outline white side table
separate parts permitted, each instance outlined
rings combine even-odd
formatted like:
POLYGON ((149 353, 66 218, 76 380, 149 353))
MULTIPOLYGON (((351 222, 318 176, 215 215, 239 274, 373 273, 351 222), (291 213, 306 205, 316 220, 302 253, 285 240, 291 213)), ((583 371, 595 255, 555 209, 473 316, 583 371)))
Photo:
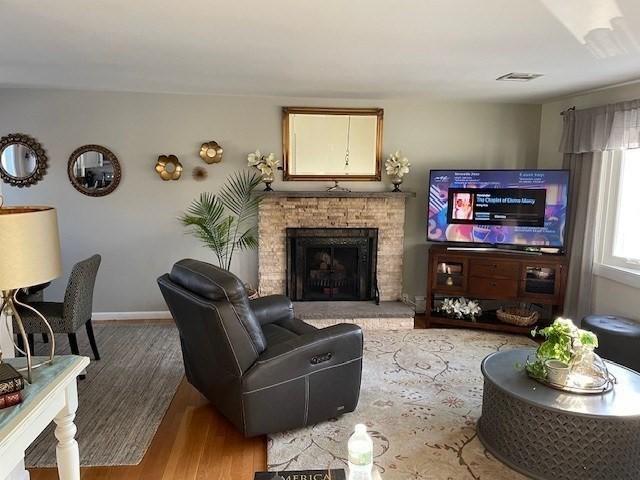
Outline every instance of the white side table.
MULTIPOLYGON (((78 404, 76 379, 90 363, 88 357, 72 356, 56 356, 53 364, 35 369, 33 373, 33 383, 25 388, 23 392, 24 401, 20 405, 0 410, 0 479, 16 478, 16 467, 23 464, 25 450, 53 420, 56 424, 55 435, 58 441, 56 455, 60 480, 80 480, 79 449, 75 439, 76 427, 73 422, 78 404)), ((22 366, 25 362, 25 358, 15 358, 7 361, 15 366, 22 366)))

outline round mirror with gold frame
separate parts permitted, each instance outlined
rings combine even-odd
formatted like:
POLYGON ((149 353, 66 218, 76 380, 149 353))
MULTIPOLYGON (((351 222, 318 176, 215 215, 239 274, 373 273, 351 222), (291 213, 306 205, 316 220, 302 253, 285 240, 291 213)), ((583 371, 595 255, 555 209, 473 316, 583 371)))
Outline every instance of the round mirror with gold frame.
POLYGON ((115 190, 119 184, 121 179, 121 168, 117 157, 108 149, 99 145, 85 145, 77 149, 71 154, 68 164, 68 175, 73 187, 81 193, 85 195, 96 197, 104 196, 109 194, 115 190))
POLYGON ((27 187, 35 184, 43 177, 46 172, 48 159, 44 149, 35 139, 26 134, 15 133, 0 138, 0 176, 4 182, 17 187, 27 187))

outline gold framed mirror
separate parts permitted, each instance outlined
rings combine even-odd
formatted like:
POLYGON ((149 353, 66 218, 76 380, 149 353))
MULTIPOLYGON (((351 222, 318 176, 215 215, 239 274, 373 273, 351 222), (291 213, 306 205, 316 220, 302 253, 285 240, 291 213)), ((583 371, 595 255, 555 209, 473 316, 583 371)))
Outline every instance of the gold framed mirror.
POLYGON ((283 118, 282 122, 284 169, 283 180, 288 181, 319 181, 334 180, 381 181, 381 165, 383 122, 383 109, 375 108, 327 108, 305 107, 283 107, 283 118))
POLYGON ((105 196, 113 192, 118 186, 121 180, 122 173, 119 161, 115 154, 105 147, 98 145, 85 145, 76 149, 70 156, 67 171, 70 182, 76 190, 85 195, 93 197, 100 197, 105 196))
POLYGON ((37 183, 46 174, 48 159, 44 149, 40 143, 31 136, 19 133, 15 133, 0 138, 0 177, 4 182, 16 187, 28 187, 37 183))

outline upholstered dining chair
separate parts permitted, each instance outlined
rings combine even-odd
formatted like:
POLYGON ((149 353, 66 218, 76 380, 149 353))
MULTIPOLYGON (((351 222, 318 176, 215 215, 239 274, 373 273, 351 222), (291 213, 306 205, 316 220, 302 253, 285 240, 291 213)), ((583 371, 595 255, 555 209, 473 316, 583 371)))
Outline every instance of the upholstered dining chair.
MULTIPOLYGON (((101 256, 97 254, 75 264, 70 275, 63 302, 30 302, 29 304, 39 311, 47 319, 51 326, 54 334, 67 334, 71 351, 74 355, 79 355, 79 351, 76 333, 84 324, 95 360, 101 360, 93 331, 92 318, 92 310, 94 286, 97 274, 101 261, 101 256)), ((34 347, 34 334, 39 333, 46 339, 47 330, 42 321, 30 310, 23 308, 19 310, 32 352, 34 347)), ((20 335, 18 335, 18 346, 22 348, 20 335)), ((15 324, 13 331, 17 331, 15 324)))

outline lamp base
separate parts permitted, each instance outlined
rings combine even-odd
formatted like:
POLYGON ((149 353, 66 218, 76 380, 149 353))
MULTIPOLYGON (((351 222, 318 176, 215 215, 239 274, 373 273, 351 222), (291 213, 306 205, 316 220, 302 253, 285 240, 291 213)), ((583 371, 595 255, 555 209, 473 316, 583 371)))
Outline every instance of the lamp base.
POLYGON ((13 318, 18 328, 18 334, 22 337, 24 350, 20 348, 13 342, 15 348, 27 358, 27 367, 19 368, 18 371, 27 371, 27 382, 32 383, 32 373, 33 369, 52 363, 54 359, 55 349, 55 338, 51 326, 43 315, 34 308, 27 304, 20 302, 17 298, 18 290, 2 291, 2 305, 0 308, 0 314, 5 314, 7 323, 9 318, 13 318), (32 311, 42 320, 48 331, 50 340, 50 351, 48 359, 34 365, 32 361, 33 353, 31 351, 27 335, 25 331, 23 323, 18 311, 16 305, 23 307, 32 311))

